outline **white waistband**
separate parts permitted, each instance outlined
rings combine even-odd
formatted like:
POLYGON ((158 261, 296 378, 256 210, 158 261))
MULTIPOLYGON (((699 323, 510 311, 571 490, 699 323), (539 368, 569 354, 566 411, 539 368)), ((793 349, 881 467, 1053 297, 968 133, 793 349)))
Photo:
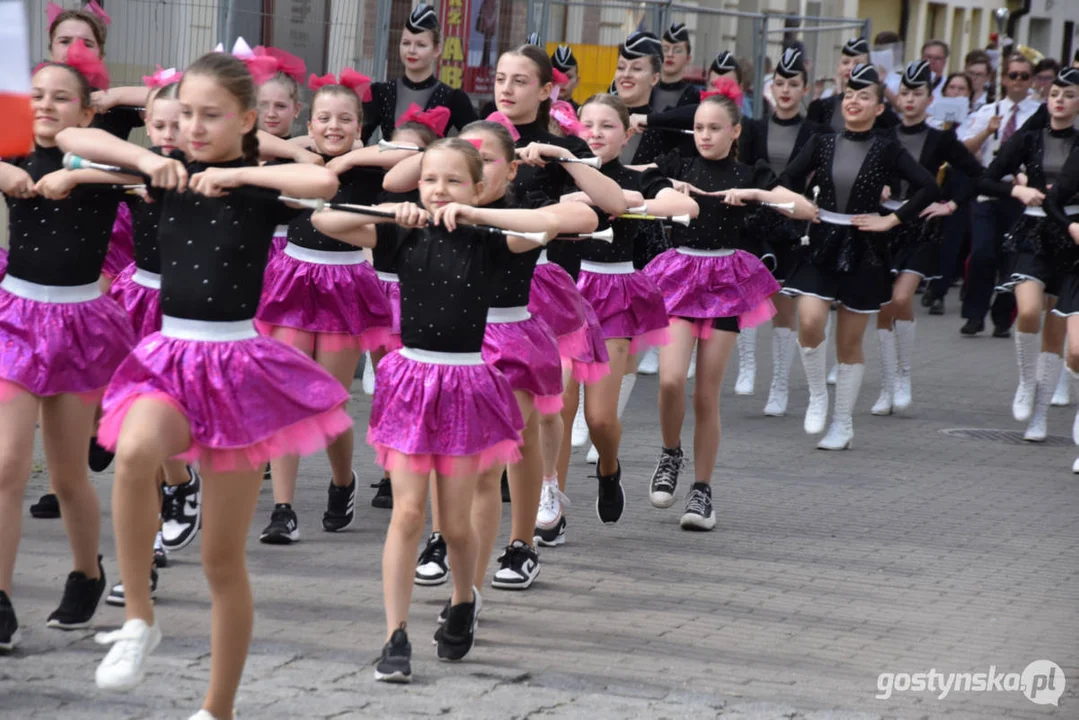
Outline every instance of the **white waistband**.
POLYGON ((636 271, 631 261, 610 263, 597 262, 582 260, 580 270, 600 274, 631 274, 636 271))
POLYGON ((161 333, 168 337, 184 340, 216 342, 228 342, 255 338, 259 336, 254 326, 253 320, 229 321, 207 321, 178 318, 167 316, 162 316, 162 326, 161 333))
POLYGON ((137 267, 132 276, 132 281, 148 289, 161 290, 161 275, 137 267))
POLYGON ((819 219, 823 222, 836 225, 851 226, 854 215, 840 213, 819 209, 819 219))
POLYGON ((549 261, 546 248, 544 248, 541 252, 537 260, 537 266, 547 264, 551 261, 549 261))
POLYGON ((900 200, 890 199, 881 202, 881 206, 888 210, 895 211, 899 209, 906 204, 906 200, 900 200))
POLYGON ((711 250, 686 247, 679 247, 674 249, 680 254, 697 257, 724 257, 732 255, 737 251, 731 249, 721 249, 711 250))
POLYGON ((499 308, 492 307, 487 310, 487 323, 510 323, 521 322, 530 319, 531 315, 526 306, 499 308))
POLYGON ((101 296, 101 292, 97 283, 75 286, 57 286, 43 285, 23 280, 7 274, 0 283, 0 287, 12 294, 22 298, 44 303, 67 304, 73 304, 91 301, 101 296))
MULTIPOLYGON (((1048 217, 1043 207, 1039 206, 1031 206, 1024 209, 1024 214, 1033 217, 1048 217)), ((1070 216, 1079 214, 1079 205, 1070 205, 1063 208, 1065 214, 1070 216)))
POLYGON ((386 282, 399 283, 399 276, 394 273, 385 272, 381 271, 377 271, 377 277, 382 281, 386 282))
POLYGON ((443 352, 404 347, 399 351, 402 356, 413 361, 431 364, 457 366, 483 365, 484 363, 481 353, 465 353, 443 352))
POLYGON ((273 236, 276 238, 282 238, 287 237, 288 229, 288 225, 279 225, 275 226, 273 236))
POLYGON ((283 253, 300 261, 313 264, 328 265, 356 265, 364 263, 366 259, 362 250, 340 252, 317 250, 304 247, 289 242, 285 246, 283 253))

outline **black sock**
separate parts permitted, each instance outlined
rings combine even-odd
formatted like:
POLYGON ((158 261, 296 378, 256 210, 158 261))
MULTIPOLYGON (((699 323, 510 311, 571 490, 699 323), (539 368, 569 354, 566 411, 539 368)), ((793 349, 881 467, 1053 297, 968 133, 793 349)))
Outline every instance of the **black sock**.
POLYGON ((663 447, 663 453, 665 454, 679 456, 683 455, 681 445, 676 446, 678 447, 673 448, 669 448, 663 447))
POLYGON ((711 488, 710 484, 706 483, 698 482, 694 482, 692 486, 692 490, 698 490, 705 493, 706 495, 711 496, 711 488))

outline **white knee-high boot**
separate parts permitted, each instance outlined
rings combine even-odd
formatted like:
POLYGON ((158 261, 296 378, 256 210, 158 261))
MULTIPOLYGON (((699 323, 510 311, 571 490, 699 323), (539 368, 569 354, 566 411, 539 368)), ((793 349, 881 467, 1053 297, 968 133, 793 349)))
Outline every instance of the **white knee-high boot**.
POLYGON ((1053 353, 1041 352, 1038 357, 1036 374, 1037 380, 1033 412, 1023 439, 1029 442, 1045 442, 1047 435, 1047 422, 1051 398, 1064 358, 1053 353))
POLYGON ((1062 368, 1058 382, 1051 401, 1051 406, 1056 407, 1064 407, 1071 404, 1070 379, 1066 368, 1062 368))
POLYGON ((826 382, 826 370, 825 341, 816 347, 808 348, 798 345, 809 388, 809 401, 804 420, 804 429, 807 434, 816 434, 824 431, 827 418, 829 397, 826 382))
POLYGON ((896 383, 894 391, 893 402, 894 410, 902 412, 910 407, 912 400, 912 384, 911 380, 912 358, 915 340, 915 321, 895 320, 895 336, 898 361, 896 383))
POLYGON ((375 390, 375 381, 376 373, 371 355, 369 352, 364 355, 364 367, 362 375, 362 389, 366 395, 373 395, 375 390))
POLYGON ((858 396, 864 373, 865 364, 838 364, 835 407, 831 424, 827 434, 818 444, 818 449, 831 450, 844 450, 851 448, 854 435, 852 419, 852 414, 858 396))
POLYGON ((764 411, 765 416, 779 417, 786 414, 789 396, 789 375, 793 360, 796 338, 792 329, 779 327, 773 329, 772 339, 773 375, 768 398, 764 411))
POLYGON ((897 363, 896 333, 891 330, 878 328, 877 332, 881 355, 881 388, 879 397, 871 409, 872 415, 883 416, 890 415, 893 410, 896 385, 897 363))
POLYGON ((735 385, 735 395, 750 395, 754 393, 756 369, 756 348, 757 328, 747 328, 740 331, 737 340, 737 345, 739 361, 739 370, 735 385))
MULTIPOLYGON (((1072 428, 1073 438, 1073 443, 1079 447, 1079 409, 1077 409, 1072 428)), ((1071 368, 1065 367, 1065 371, 1068 376, 1073 389, 1076 389, 1075 386, 1079 381, 1079 372, 1073 371, 1071 368)), ((1079 457, 1074 462, 1072 468, 1073 473, 1079 473, 1079 457)))
POLYGON ((589 436, 584 411, 584 387, 582 383, 579 387, 578 409, 573 422, 571 433, 571 447, 582 447, 587 443, 589 436))
POLYGON ((1015 420, 1022 422, 1028 421, 1032 415, 1037 381, 1037 360, 1039 352, 1040 337, 1038 333, 1027 333, 1016 331, 1015 336, 1016 355, 1019 372, 1019 383, 1013 401, 1012 409, 1015 420))

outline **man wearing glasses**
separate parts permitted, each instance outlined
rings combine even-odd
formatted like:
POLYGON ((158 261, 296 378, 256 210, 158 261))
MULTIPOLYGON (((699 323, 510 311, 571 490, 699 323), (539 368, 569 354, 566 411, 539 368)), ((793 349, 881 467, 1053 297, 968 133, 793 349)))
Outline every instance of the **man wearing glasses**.
MULTIPOLYGON (((1015 223, 1024 207, 1015 199, 989 199, 980 195, 972 209, 972 245, 967 277, 967 288, 961 312, 966 322, 960 332, 965 335, 974 335, 984 330, 986 313, 991 310, 995 337, 1009 337, 1015 301, 1011 293, 999 293, 990 305, 995 285, 1007 278, 1007 261, 1001 248, 1004 235, 1015 223)), ((1004 96, 1000 101, 988 104, 969 116, 957 132, 959 138, 984 166, 988 166, 998 150, 1039 108, 1039 103, 1028 98, 1034 75, 1032 62, 1020 55, 1012 55, 1007 61, 1002 80, 1004 96)))
MULTIPOLYGON (((926 42, 922 48, 921 59, 929 63, 932 79, 930 86, 930 92, 934 99, 943 96, 945 73, 950 52, 948 44, 941 40, 934 39, 926 42)), ((889 74, 885 82, 885 93, 890 103, 895 104, 902 74, 901 70, 889 74)))
POLYGON ((969 52, 965 57, 964 72, 970 78, 974 91, 975 96, 971 110, 976 111, 985 105, 988 99, 988 93, 991 76, 992 62, 990 57, 985 51, 976 49, 969 52))

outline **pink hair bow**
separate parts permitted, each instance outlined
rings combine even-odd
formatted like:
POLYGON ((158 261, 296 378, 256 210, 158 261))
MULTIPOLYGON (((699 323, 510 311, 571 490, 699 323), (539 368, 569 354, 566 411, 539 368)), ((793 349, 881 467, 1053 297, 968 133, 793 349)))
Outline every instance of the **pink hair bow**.
POLYGON ((416 122, 429 128, 439 137, 443 137, 449 122, 451 113, 447 107, 439 106, 427 111, 423 111, 418 104, 412 103, 396 121, 395 128, 407 122, 416 122))
POLYGON ((713 96, 723 96, 728 98, 734 102, 740 110, 743 103, 743 94, 741 89, 735 81, 726 77, 716 78, 712 85, 714 89, 700 92, 700 100, 703 101, 707 98, 713 96))
POLYGON ((560 92, 569 82, 569 78, 562 72, 556 68, 552 68, 553 86, 554 84, 551 94, 551 99, 553 103, 559 99, 560 92))
POLYGON ((253 54, 257 57, 272 57, 276 64, 276 71, 292 77, 298 83, 302 83, 306 72, 306 63, 300 58, 279 48, 260 46, 253 48, 253 54))
POLYGON ((486 121, 493 122, 499 124, 506 128, 515 143, 520 139, 520 134, 512 122, 502 113, 497 111, 487 116, 486 121))
POLYGON ((109 88, 110 84, 109 73, 101 58, 87 48, 83 40, 79 37, 71 44, 67 55, 66 64, 80 72, 94 89, 105 90, 109 88))
POLYGON ((477 150, 477 151, 481 150, 483 142, 481 139, 473 138, 468 138, 464 140, 474 146, 477 150))
POLYGON ((351 68, 344 68, 340 74, 340 84, 350 88, 358 95, 363 102, 368 102, 372 100, 371 83, 371 79, 367 76, 362 74, 351 68))
MULTIPOLYGON (((111 24, 112 20, 108 13, 94 0, 90 0, 84 9, 99 18, 106 27, 111 24)), ((47 15, 47 23, 51 27, 59 15, 65 12, 65 8, 54 2, 49 2, 46 9, 47 15)))
POLYGON ((581 124, 571 104, 566 101, 560 100, 552 103, 550 113, 551 117, 556 121, 564 133, 584 139, 591 133, 581 124))
POLYGON ((164 87, 171 84, 179 82, 183 76, 183 71, 178 71, 174 68, 163 69, 160 65, 156 65, 156 70, 151 76, 142 76, 143 84, 149 88, 154 89, 164 87))

